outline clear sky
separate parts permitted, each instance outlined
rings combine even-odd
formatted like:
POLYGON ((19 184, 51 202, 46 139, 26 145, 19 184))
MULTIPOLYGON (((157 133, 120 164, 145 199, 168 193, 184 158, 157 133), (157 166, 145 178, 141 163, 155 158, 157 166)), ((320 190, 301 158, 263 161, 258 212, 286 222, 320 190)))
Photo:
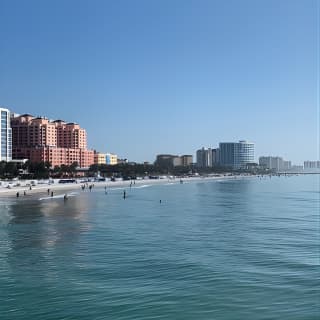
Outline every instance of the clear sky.
POLYGON ((297 163, 318 158, 319 114, 318 104, 319 48, 319 0, 240 0, 116 0, 112 1, 102 0, 37 0, 0 0, 0 104, 18 113, 29 113, 78 123, 87 130, 89 147, 104 152, 113 152, 132 161, 154 161, 157 153, 192 154, 201 147, 216 147, 219 142, 247 139, 255 143, 256 158, 262 155, 278 155, 297 163))

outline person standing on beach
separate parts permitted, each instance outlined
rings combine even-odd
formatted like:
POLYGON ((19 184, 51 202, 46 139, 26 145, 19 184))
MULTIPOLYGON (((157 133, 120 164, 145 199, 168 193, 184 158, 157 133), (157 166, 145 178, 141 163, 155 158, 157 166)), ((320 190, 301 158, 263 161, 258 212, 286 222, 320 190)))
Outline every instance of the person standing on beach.
POLYGON ((124 189, 123 195, 123 199, 126 199, 126 191, 124 189))
POLYGON ((47 193, 49 196, 50 192, 50 189, 47 189, 47 193))
POLYGON ((53 190, 51 193, 51 197, 53 197, 53 190))

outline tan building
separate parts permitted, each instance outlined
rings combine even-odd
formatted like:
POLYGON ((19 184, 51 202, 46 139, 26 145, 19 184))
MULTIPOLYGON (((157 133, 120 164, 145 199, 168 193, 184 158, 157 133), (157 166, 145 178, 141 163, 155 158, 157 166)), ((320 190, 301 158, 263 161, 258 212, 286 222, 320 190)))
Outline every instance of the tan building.
POLYGON ((172 167, 181 166, 188 166, 192 164, 193 157, 191 156, 193 155, 185 155, 181 156, 168 154, 159 154, 161 155, 157 155, 155 163, 156 165, 165 166, 174 166, 172 167))
POLYGON ((28 114, 25 114, 11 119, 12 135, 12 153, 14 159, 29 159, 33 162, 39 162, 48 161, 54 166, 59 166, 63 164, 70 165, 76 161, 80 167, 87 167, 94 163, 94 152, 87 149, 87 144, 86 131, 77 124, 73 123, 67 123, 61 120, 51 121, 43 117, 34 117, 28 114))
POLYGON ((182 164, 180 165, 185 166, 190 166, 193 162, 193 156, 191 155, 183 155, 179 158, 181 158, 181 162, 182 164))
POLYGON ((177 166, 182 166, 182 160, 180 156, 173 156, 172 159, 172 163, 174 167, 177 166))
POLYGON ((106 156, 108 156, 104 153, 96 152, 94 154, 94 163, 97 164, 106 164, 106 156))

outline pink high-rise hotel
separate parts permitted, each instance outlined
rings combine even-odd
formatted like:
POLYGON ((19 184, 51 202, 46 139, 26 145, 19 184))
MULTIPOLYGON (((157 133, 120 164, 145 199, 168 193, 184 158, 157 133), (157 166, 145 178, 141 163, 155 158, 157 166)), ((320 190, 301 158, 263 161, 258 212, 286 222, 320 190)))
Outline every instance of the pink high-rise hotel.
POLYGON ((87 139, 85 129, 80 128, 79 124, 73 123, 67 123, 61 120, 50 121, 46 118, 40 117, 34 117, 28 114, 25 114, 11 118, 12 138, 12 154, 14 159, 28 159, 32 162, 50 162, 52 166, 70 165, 76 161, 80 167, 88 167, 94 163, 94 152, 87 149, 87 139))

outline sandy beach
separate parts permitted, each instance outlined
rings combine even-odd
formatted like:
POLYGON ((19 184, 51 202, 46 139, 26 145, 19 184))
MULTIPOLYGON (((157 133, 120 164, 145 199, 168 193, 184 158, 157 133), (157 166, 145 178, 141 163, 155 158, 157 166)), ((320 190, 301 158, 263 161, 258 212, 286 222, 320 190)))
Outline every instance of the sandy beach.
POLYGON ((220 175, 222 176, 198 177, 181 178, 177 177, 173 178, 149 179, 126 180, 126 181, 121 180, 111 181, 93 181, 83 182, 83 179, 76 179, 76 183, 59 183, 59 179, 53 180, 54 182, 49 184, 48 180, 46 181, 40 181, 32 180, 34 185, 31 185, 31 180, 21 180, 10 183, 6 181, 1 181, 0 192, 0 198, 8 198, 17 197, 17 193, 19 193, 19 198, 34 196, 45 196, 47 197, 53 195, 55 196, 65 194, 76 191, 82 191, 89 192, 90 185, 92 185, 92 191, 98 188, 105 188, 109 189, 114 188, 127 188, 139 186, 146 185, 171 184, 177 184, 181 183, 180 180, 184 183, 228 179, 242 178, 245 176, 220 175), (85 186, 84 190, 81 189, 85 186))

